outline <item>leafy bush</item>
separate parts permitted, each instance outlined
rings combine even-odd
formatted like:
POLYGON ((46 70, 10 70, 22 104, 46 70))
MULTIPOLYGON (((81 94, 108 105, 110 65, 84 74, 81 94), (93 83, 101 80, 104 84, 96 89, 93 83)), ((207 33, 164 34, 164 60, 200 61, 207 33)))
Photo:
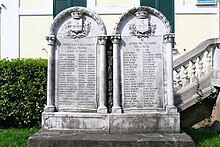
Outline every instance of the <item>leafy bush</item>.
POLYGON ((43 59, 12 59, 11 61, 7 59, 2 59, 4 60, 0 60, 0 128, 15 127, 31 127, 36 126, 40 124, 41 117, 41 113, 46 103, 46 99, 47 67, 47 60, 43 59))

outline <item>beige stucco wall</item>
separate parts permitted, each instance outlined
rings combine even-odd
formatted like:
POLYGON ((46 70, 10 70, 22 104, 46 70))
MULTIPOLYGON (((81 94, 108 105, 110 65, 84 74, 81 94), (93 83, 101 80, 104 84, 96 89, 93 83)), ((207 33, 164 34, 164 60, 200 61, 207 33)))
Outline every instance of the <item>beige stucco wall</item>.
MULTIPOLYGON (((126 12, 130 9, 134 7, 135 7, 139 6, 140 2, 140 0, 95 0, 95 2, 94 4, 96 8, 95 12, 97 12, 102 19, 107 29, 108 35, 112 34, 113 30, 121 15, 121 14, 126 12), (104 11, 99 11, 101 10, 98 8, 100 8, 104 11)), ((90 0, 87 0, 87 4, 88 2, 90 0)))
POLYGON ((39 58, 39 57, 43 58, 47 58, 47 53, 41 49, 46 48, 47 50, 47 43, 45 39, 45 36, 48 34, 50 25, 52 21, 53 17, 51 16, 20 16, 20 57, 23 58, 39 58))
POLYGON ((180 55, 185 53, 184 50, 185 48, 186 50, 186 52, 195 47, 200 43, 205 40, 211 38, 218 37, 219 33, 218 34, 219 26, 218 24, 219 22, 217 14, 177 14, 175 17, 175 36, 176 48, 180 55))
POLYGON ((43 5, 43 1, 45 0, 20 0, 20 7, 33 7, 31 8, 36 7, 42 7, 43 5))
POLYGON ((195 5, 196 4, 196 0, 184 0, 183 3, 184 1, 184 5, 195 5))
MULTIPOLYGON (((181 13, 175 15, 175 38, 177 53, 174 57, 175 58, 185 53, 184 49, 186 49, 186 52, 195 47, 204 40, 215 37, 218 37, 219 23, 218 14, 187 14, 181 13)), ((41 50, 44 48, 47 48, 47 44, 45 40, 45 35, 49 32, 49 27, 52 22, 53 16, 33 16, 20 16, 20 41, 19 39, 20 45, 20 57, 40 57, 47 58, 47 53, 41 50)), ((113 6, 126 7, 126 11, 136 0, 113 0, 109 1, 101 0, 96 0, 95 6, 105 8, 109 7, 114 8, 113 6)), ((107 29, 108 35, 112 34, 114 28, 116 23, 119 19, 120 15, 118 12, 113 14, 98 14, 103 20, 105 24, 107 29)), ((43 7, 45 0, 20 0, 20 6, 25 7, 43 7)), ((196 1, 194 0, 184 0, 185 5, 195 5, 196 1)), ((109 9, 113 11, 113 9, 109 9)))
POLYGON ((100 16, 103 21, 105 25, 107 30, 107 34, 110 35, 113 33, 113 30, 116 25, 116 23, 119 19, 120 15, 100 15, 100 16))

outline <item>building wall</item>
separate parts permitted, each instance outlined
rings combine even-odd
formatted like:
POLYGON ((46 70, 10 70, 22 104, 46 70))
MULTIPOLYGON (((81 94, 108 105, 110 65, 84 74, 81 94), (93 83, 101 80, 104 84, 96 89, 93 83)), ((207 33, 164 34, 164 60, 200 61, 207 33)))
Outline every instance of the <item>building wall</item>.
POLYGON ((196 4, 196 0, 183 0, 185 6, 186 5, 191 5, 192 6, 196 4))
POLYGON ((100 15, 100 16, 103 21, 105 25, 107 30, 107 34, 110 35, 112 34, 117 21, 119 20, 120 15, 100 15))
POLYGON ((203 6, 197 6, 196 4, 196 0, 178 0, 180 1, 175 1, 175 44, 176 42, 175 48, 177 49, 174 58, 176 58, 194 48, 200 43, 205 40, 211 38, 215 38, 219 37, 219 4, 215 5, 203 6))
POLYGON ((23 58, 39 58, 39 57, 43 58, 47 58, 47 52, 44 50, 47 49, 47 43, 45 39, 45 37, 48 33, 49 31, 49 27, 52 21, 52 16, 20 16, 20 57, 23 58))
POLYGON ((11 58, 15 58, 19 57, 19 47, 18 49, 19 43, 19 28, 18 30, 19 19, 18 15, 19 11, 18 6, 19 8, 19 4, 17 0, 2 0, 0 1, 1 7, 0 5, 1 9, 0 8, 1 13, 0 20, 1 18, 0 25, 0 35, 1 33, 0 42, 0 52, 1 58, 5 58, 7 57, 11 58))
POLYGON ((218 31, 217 31, 219 27, 218 24, 218 19, 217 15, 213 14, 184 14, 180 15, 176 15, 175 19, 177 23, 176 28, 176 33, 175 31, 176 37, 175 36, 176 47, 180 53, 181 54, 183 54, 188 51, 195 47, 201 42, 207 39, 212 38, 218 37, 218 31))
POLYGON ((47 52, 44 50, 47 50, 47 43, 44 37, 48 34, 50 26, 52 22, 53 18, 53 1, 51 0, 20 0, 19 27, 20 34, 19 35, 20 40, 19 43, 20 53, 19 51, 20 58, 47 58, 47 52))
MULTIPOLYGON (((47 34, 53 18, 53 0, 19 0, 21 1, 13 0, 0 0, 0 2, 6 6, 6 8, 2 8, 1 13, 1 38, 0 36, 1 46, 0 51, 1 58, 7 57, 12 58, 25 58, 23 57, 39 58, 37 57, 47 58, 47 53, 43 49, 47 49, 47 44, 45 37, 47 34)), ((196 0, 177 0, 175 3, 175 40, 176 44, 175 47, 177 51, 174 57, 176 58, 181 55, 193 48, 203 41, 207 39, 212 38, 219 37, 219 4, 215 5, 205 6, 196 6, 196 0)), ((113 0, 109 1, 99 0, 87 0, 87 7, 100 15, 106 25, 108 34, 112 34, 114 27, 120 16, 131 8, 140 6, 140 0, 113 0)))
POLYGON ((87 7, 92 10, 96 12, 103 20, 103 21, 106 26, 107 32, 109 35, 112 34, 114 27, 115 26, 117 21, 118 21, 121 14, 126 12, 130 9, 134 7, 139 7, 140 5, 140 0, 113 0, 109 1, 99 0, 87 0, 87 7))
MULTIPOLYGON (((19 54, 21 58, 31 57, 32 58, 42 57, 43 58, 47 58, 47 56, 46 52, 41 49, 47 48, 47 45, 45 40, 45 36, 46 36, 53 18, 52 13, 52 9, 51 12, 46 14, 37 14, 40 12, 33 12, 31 15, 31 12, 27 12, 26 14, 20 15, 20 36, 20 45, 19 43, 20 52, 19 54), (28 32, 32 32, 31 34, 28 32)), ((119 19, 120 15, 125 12, 129 9, 135 6, 139 6, 140 4, 139 0, 113 0, 109 1, 97 0, 87 0, 87 7, 99 14, 100 16, 103 20, 106 26, 108 34, 112 34, 114 27, 119 19)), ((48 0, 20 0, 20 8, 22 8, 27 11, 29 9, 35 9, 35 11, 45 8, 46 1, 50 1, 48 0)))
POLYGON ((20 5, 21 7, 25 7, 29 8, 32 7, 30 8, 37 7, 42 7, 44 5, 44 1, 42 0, 20 0, 20 5))

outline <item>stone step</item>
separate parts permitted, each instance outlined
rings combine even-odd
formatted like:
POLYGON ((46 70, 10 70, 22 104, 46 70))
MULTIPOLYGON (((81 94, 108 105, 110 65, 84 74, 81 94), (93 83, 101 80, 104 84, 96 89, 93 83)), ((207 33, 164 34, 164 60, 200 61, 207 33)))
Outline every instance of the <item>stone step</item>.
POLYGON ((193 147, 195 146, 192 140, 191 139, 188 135, 184 133, 170 134, 156 134, 152 133, 144 134, 74 134, 70 132, 66 131, 61 132, 53 131, 40 131, 28 138, 28 147, 193 147))

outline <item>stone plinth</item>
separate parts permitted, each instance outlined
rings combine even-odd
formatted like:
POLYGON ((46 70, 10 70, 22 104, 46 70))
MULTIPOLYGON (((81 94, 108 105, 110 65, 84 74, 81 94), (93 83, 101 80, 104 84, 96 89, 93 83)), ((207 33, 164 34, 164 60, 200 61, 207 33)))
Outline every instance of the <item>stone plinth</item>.
POLYGON ((28 143, 28 147, 98 147, 133 147, 186 147, 194 147, 194 144, 190 137, 183 133, 175 134, 74 134, 71 132, 58 132, 52 131, 42 132, 40 131, 29 138, 28 143))
POLYGON ((175 113, 167 113, 163 112, 161 113, 157 112, 141 113, 140 114, 136 113, 124 114, 126 113, 116 114, 101 114, 93 113, 95 114, 87 113, 82 113, 60 112, 43 112, 42 116, 43 124, 43 129, 48 130, 57 130, 64 131, 68 130, 74 133, 92 133, 90 132, 97 133, 141 133, 178 133, 180 128, 179 124, 179 114, 175 113))
POLYGON ((101 114, 93 113, 95 114, 87 113, 81 113, 61 112, 43 112, 42 115, 43 125, 43 129, 46 130, 57 130, 64 131, 68 130, 73 132, 74 133, 84 132, 84 133, 88 132, 99 133, 108 133, 109 131, 109 115, 105 114, 101 114))
POLYGON ((151 132, 158 133, 178 133, 179 131, 180 126, 179 123, 179 114, 175 113, 168 113, 164 112, 160 113, 148 112, 150 113, 142 113, 122 114, 113 114, 109 116, 110 125, 109 128, 110 129, 109 132, 112 133, 153 133, 151 132))

